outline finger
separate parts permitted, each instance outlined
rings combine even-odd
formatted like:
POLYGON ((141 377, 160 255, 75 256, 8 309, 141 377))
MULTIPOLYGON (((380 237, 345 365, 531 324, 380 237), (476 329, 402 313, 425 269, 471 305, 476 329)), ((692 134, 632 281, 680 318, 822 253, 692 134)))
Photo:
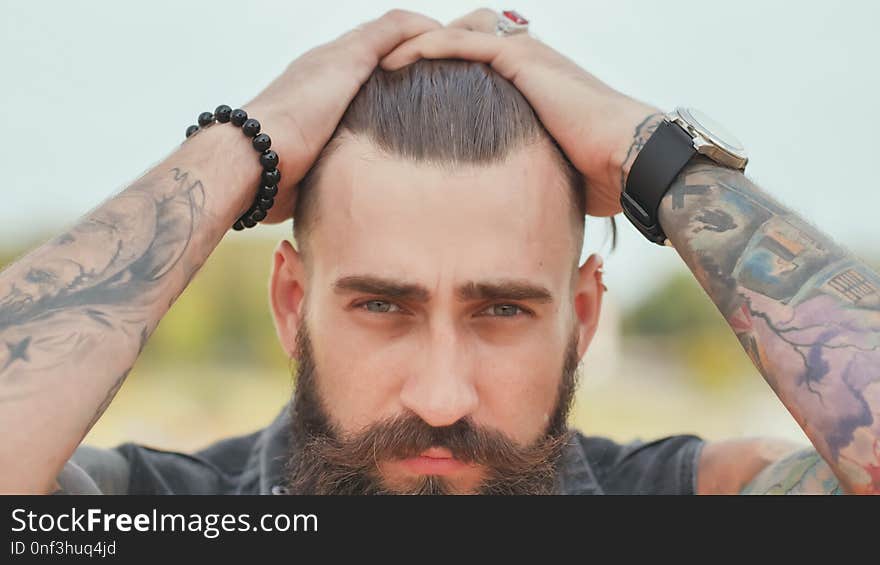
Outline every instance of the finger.
POLYGON ((391 10, 378 19, 369 22, 354 30, 353 34, 376 59, 381 58, 400 44, 412 38, 429 31, 441 28, 442 24, 436 20, 417 13, 401 10, 391 10))
MULTIPOLYGON (((410 64, 420 59, 461 59, 492 64, 510 43, 503 38, 485 33, 456 28, 444 28, 422 34, 403 43, 382 59, 381 66, 387 70, 395 70, 410 64)), ((504 75, 503 69, 496 69, 500 73, 504 75)))
POLYGON ((496 11, 486 8, 481 8, 470 13, 449 23, 447 27, 494 34, 495 32, 499 16, 496 11))

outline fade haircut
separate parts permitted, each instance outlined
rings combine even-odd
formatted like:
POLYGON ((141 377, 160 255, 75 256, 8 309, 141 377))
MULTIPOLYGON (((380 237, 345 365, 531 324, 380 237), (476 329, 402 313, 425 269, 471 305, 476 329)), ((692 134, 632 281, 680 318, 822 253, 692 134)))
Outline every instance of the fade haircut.
POLYGON ((572 223, 576 232, 576 267, 579 259, 584 232, 585 190, 584 179, 550 136, 526 99, 511 83, 485 64, 458 60, 421 60, 396 71, 375 70, 351 102, 332 137, 298 187, 297 202, 293 215, 294 236, 302 253, 306 250, 305 240, 318 213, 316 186, 320 177, 323 163, 347 134, 368 140, 383 153, 417 162, 443 166, 493 164, 503 162, 513 150, 543 142, 559 164, 562 179, 569 187, 572 223))

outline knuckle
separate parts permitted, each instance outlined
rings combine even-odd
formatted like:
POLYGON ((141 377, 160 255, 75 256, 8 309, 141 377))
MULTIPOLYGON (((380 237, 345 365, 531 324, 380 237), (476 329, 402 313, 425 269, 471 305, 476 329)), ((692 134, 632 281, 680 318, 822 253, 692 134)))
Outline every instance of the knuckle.
POLYGON ((467 42, 476 38, 483 39, 486 35, 484 31, 480 29, 471 30, 459 29, 451 39, 451 41, 455 43, 462 42, 467 42))
POLYGON ((337 38, 337 40, 327 45, 328 51, 332 53, 341 51, 344 52, 348 50, 350 45, 358 45, 363 41, 364 31, 364 26, 362 25, 348 31, 337 38))
POLYGON ((446 31, 449 40, 456 42, 464 39, 473 31, 469 29, 455 28, 448 28, 446 31))
POLYGON ((381 19, 386 20, 398 24, 402 23, 412 15, 412 13, 405 10, 395 8, 388 11, 383 15, 381 19))
POLYGON ((365 26, 359 26, 350 30, 340 37, 337 42, 336 41, 334 46, 343 51, 356 48, 364 41, 366 34, 365 26))
POLYGON ((343 69, 347 72, 355 71, 360 72, 365 69, 372 68, 377 62, 377 57, 368 44, 368 36, 362 27, 358 27, 347 32, 335 41, 319 48, 313 52, 309 52, 303 59, 311 62, 311 66, 317 69, 327 68, 328 64, 343 69))
POLYGON ((519 34, 505 38, 510 47, 510 51, 515 51, 519 55, 524 56, 535 57, 538 50, 539 42, 529 35, 530 34, 523 34, 519 34))
POLYGON ((504 48, 499 52, 498 61, 502 66, 508 66, 522 68, 530 65, 534 63, 537 57, 534 51, 527 43, 515 41, 509 41, 510 38, 505 38, 504 48))

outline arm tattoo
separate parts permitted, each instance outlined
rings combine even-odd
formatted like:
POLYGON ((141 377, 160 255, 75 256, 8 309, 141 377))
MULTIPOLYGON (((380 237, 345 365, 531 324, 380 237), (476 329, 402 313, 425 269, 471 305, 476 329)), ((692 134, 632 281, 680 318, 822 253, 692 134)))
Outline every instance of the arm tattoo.
POLYGON ((645 118, 642 122, 637 125, 634 131, 632 144, 631 144, 623 161, 621 169, 621 192, 625 192, 627 175, 636 157, 643 147, 662 121, 664 117, 662 113, 653 113, 645 118))
POLYGON ((843 494, 838 480, 828 465, 814 449, 805 449, 796 452, 766 467, 742 490, 741 494, 787 495, 792 494, 843 494))
MULTIPOLYGON (((0 403, 18 400, 41 392, 38 380, 48 372, 100 371, 87 361, 108 341, 117 350, 104 352, 109 356, 129 358, 132 364, 166 308, 179 294, 200 265, 202 259, 191 253, 198 224, 205 220, 203 185, 186 172, 175 167, 163 176, 142 179, 95 211, 68 232, 54 239, 12 265, 0 275, 0 403)), ((131 368, 130 364, 117 377, 86 428, 86 434, 107 407, 131 368)))
POLYGON ((880 276, 789 209, 771 199, 739 172, 720 167, 700 158, 691 163, 678 178, 661 204, 660 220, 667 235, 736 334, 745 351, 843 483, 851 492, 880 492, 880 276))

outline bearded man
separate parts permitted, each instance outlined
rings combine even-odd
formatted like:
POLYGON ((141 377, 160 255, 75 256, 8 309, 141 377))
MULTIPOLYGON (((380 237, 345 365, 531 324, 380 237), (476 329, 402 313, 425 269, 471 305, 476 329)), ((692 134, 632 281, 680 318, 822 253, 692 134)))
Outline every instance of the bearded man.
POLYGON ((766 492, 783 485, 788 492, 874 492, 880 490, 878 275, 743 176, 745 153, 706 119, 687 109, 667 115, 617 92, 525 32, 528 24, 518 14, 479 10, 445 27, 423 16, 397 10, 301 57, 244 109, 272 132, 271 152, 243 112, 232 115, 253 142, 222 122, 228 107, 205 117, 182 147, 71 230, 20 259, 0 275, 0 389, 3 399, 0 491, 12 492, 364 494, 393 493, 587 494, 766 492), (814 444, 804 451, 771 439, 707 443, 690 435, 622 445, 567 428, 578 363, 596 331, 604 289, 600 257, 593 255, 580 265, 585 214, 610 217, 622 209, 647 238, 674 246, 736 333, 747 353, 814 444), (117 392, 153 329, 228 229, 292 217, 297 247, 284 240, 275 251, 269 296, 281 346, 297 363, 296 390, 288 408, 266 430, 226 440, 191 455, 128 444, 106 451, 78 445, 117 392), (254 204, 254 186, 261 177, 265 185, 254 204), (260 149, 266 176, 250 146, 260 149))

